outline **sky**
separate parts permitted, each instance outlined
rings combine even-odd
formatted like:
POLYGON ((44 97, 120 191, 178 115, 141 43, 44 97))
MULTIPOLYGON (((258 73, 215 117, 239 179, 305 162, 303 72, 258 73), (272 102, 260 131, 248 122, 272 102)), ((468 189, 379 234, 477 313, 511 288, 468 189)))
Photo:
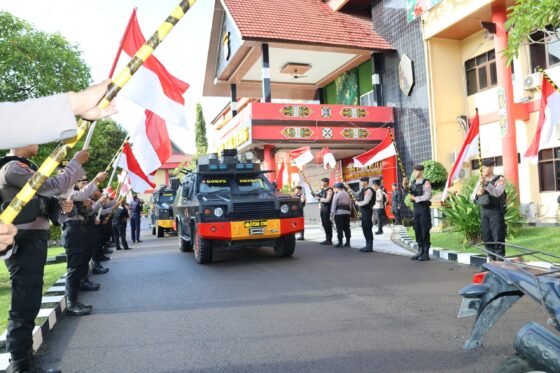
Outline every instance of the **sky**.
MULTIPOLYGON (((138 7, 137 14, 141 29, 147 40, 151 35, 179 2, 178 0, 0 0, 0 11, 6 11, 32 24, 36 29, 48 32, 59 32, 82 51, 82 58, 90 66, 93 81, 98 82, 107 78, 121 39, 133 8, 138 7)), ((186 152, 194 152, 194 138, 195 106, 198 101, 202 103, 207 124, 227 102, 227 98, 201 98, 202 86, 205 69, 214 0, 199 0, 157 48, 154 54, 170 72, 178 78, 190 84, 190 88, 185 94, 188 129, 169 126, 171 139, 186 152)), ((143 110, 122 100, 117 100, 119 113, 113 118, 131 132, 143 110)))

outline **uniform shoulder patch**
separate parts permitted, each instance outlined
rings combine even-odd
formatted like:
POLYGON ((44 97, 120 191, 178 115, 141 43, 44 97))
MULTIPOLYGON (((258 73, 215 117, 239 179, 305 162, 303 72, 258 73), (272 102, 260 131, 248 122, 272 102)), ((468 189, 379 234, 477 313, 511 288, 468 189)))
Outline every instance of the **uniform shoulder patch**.
POLYGON ((429 181, 427 179, 424 184, 426 187, 431 188, 431 185, 429 181))
POLYGON ((30 172, 30 173, 34 171, 29 167, 30 166, 22 162, 17 161, 17 166, 21 168, 30 172))
POLYGON ((504 185, 505 183, 505 179, 502 175, 501 178, 500 176, 496 182, 496 185, 504 185))

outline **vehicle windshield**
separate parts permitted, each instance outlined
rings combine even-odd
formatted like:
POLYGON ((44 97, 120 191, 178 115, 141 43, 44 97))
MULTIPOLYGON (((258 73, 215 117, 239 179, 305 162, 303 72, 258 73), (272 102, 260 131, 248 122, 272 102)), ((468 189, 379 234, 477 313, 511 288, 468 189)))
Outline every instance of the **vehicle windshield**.
POLYGON ((272 186, 269 184, 267 179, 262 175, 249 174, 245 175, 242 174, 235 177, 237 186, 240 192, 245 192, 250 191, 261 190, 272 191, 272 186))
POLYGON ((199 188, 199 192, 204 193, 209 193, 221 191, 230 191, 231 183, 231 178, 222 176, 201 176, 200 181, 199 188))
POLYGON ((158 203, 161 204, 166 203, 168 204, 173 203, 174 199, 174 193, 170 192, 163 192, 165 193, 161 193, 158 198, 158 203))

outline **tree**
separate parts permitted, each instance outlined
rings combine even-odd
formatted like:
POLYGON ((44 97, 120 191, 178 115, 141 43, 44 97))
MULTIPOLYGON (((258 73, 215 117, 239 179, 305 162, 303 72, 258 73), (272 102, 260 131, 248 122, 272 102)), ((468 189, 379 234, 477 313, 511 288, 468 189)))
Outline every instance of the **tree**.
POLYGON ((196 152, 196 157, 207 153, 208 143, 206 132, 206 124, 204 119, 202 107, 200 103, 197 103, 196 108, 196 125, 195 130, 196 152))
POLYGON ((0 66, 0 101, 17 101, 69 91, 78 91, 88 86, 91 80, 89 68, 82 59, 77 46, 71 44, 59 33, 51 34, 36 30, 28 23, 6 12, 0 12, 0 66))
POLYGON ((508 59, 508 63, 511 63, 512 59, 517 56, 521 46, 528 43, 547 43, 560 42, 560 1, 556 0, 517 0, 515 4, 508 8, 510 12, 506 26, 508 33, 508 47, 505 54, 508 59), (534 40, 529 36, 536 31, 542 31, 547 37, 541 40, 534 40))

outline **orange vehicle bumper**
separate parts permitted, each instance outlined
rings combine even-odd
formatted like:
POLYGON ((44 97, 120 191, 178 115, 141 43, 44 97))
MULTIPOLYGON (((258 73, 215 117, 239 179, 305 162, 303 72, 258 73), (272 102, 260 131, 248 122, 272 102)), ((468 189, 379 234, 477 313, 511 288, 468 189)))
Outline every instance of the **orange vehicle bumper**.
POLYGON ((276 238, 302 231, 304 228, 304 220, 302 216, 298 218, 270 219, 224 222, 218 222, 198 223, 197 228, 200 238, 216 240, 229 240, 233 241, 240 240, 252 240, 276 238))

